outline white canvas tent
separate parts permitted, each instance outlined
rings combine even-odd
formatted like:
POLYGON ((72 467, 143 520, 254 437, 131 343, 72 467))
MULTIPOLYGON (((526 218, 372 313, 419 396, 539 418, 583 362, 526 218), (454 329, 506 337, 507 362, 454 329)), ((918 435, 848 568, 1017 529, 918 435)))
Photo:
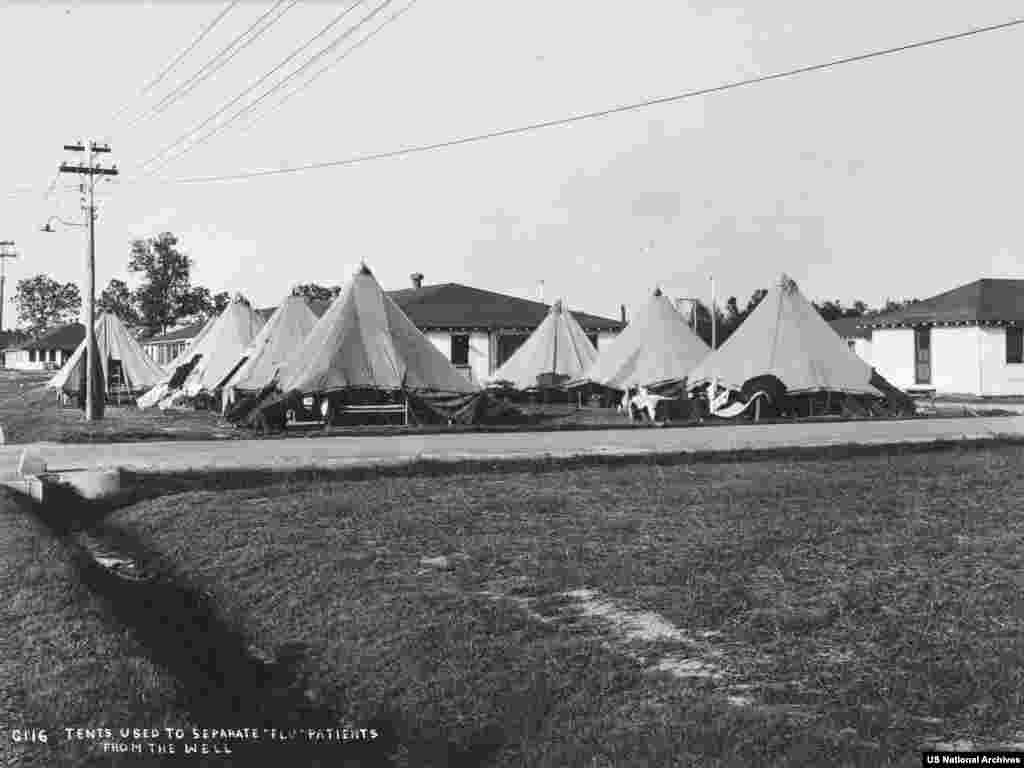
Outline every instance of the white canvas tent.
POLYGON ((201 392, 212 392, 219 388, 233 371, 246 350, 264 325, 264 321, 244 297, 237 293, 222 313, 190 351, 187 362, 197 355, 202 356, 184 381, 181 390, 188 397, 194 397, 201 392))
POLYGON ((711 349, 689 327, 684 319, 668 298, 658 288, 620 335, 598 353, 597 360, 583 373, 586 380, 617 390, 671 383, 683 380, 698 363, 706 357, 711 349))
POLYGON ((539 376, 543 374, 566 376, 571 380, 578 378, 597 356, 597 351, 573 315, 565 309, 561 301, 556 301, 543 321, 509 359, 487 379, 491 382, 510 382, 516 389, 525 389, 537 386, 539 376))
POLYGON ((280 376, 280 389, 285 392, 298 390, 304 394, 320 394, 348 388, 364 388, 469 394, 480 390, 453 366, 444 356, 413 324, 393 300, 383 292, 373 275, 364 264, 345 286, 312 330, 280 376))
POLYGON ((145 394, 137 400, 137 406, 144 409, 155 405, 167 395, 170 380, 179 367, 191 360, 195 349, 202 341, 217 321, 218 315, 208 319, 199 332, 182 352, 164 367, 165 374, 157 384, 145 394))
POLYGON ((261 390, 273 380, 280 367, 295 354, 318 320, 317 316, 307 300, 302 296, 289 295, 281 303, 243 354, 238 367, 224 384, 226 399, 232 399, 235 392, 248 392, 261 390))
POLYGON ((781 380, 790 394, 825 392, 882 396, 870 383, 872 370, 840 337, 801 293, 793 280, 782 274, 776 285, 733 334, 689 374, 688 388, 693 389, 716 380, 720 386, 738 391, 746 381, 758 376, 771 375, 781 380))
POLYGON ((168 372, 172 373, 181 365, 192 359, 192 352, 203 339, 216 322, 219 316, 213 316, 208 319, 198 333, 180 354, 164 366, 168 372))
MULTIPOLYGON (((133 394, 145 391, 157 384, 165 375, 164 370, 152 360, 114 314, 104 312, 95 320, 94 331, 99 362, 106 390, 119 386, 124 392, 133 394)), ((69 359, 47 384, 70 395, 80 391, 84 381, 87 345, 84 339, 69 359)))

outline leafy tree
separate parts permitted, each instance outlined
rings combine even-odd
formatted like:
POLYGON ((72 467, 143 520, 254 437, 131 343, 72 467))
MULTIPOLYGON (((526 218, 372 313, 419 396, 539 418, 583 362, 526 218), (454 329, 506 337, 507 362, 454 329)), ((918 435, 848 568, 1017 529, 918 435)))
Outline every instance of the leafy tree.
POLYGON ((325 302, 329 303, 340 294, 342 287, 338 285, 328 288, 315 283, 297 285, 292 291, 292 295, 305 297, 307 300, 314 301, 325 302))
POLYGON ((151 333, 165 332, 171 326, 184 319, 208 316, 217 304, 207 288, 191 286, 191 269, 194 264, 190 257, 178 249, 179 239, 171 233, 166 232, 152 238, 133 241, 131 255, 128 267, 130 271, 142 274, 142 281, 134 295, 142 325, 151 333))
POLYGON ((217 315, 221 314, 227 307, 230 302, 230 294, 226 291, 222 291, 212 295, 213 312, 217 315))
POLYGON ((136 298, 125 282, 113 277, 97 299, 97 310, 113 314, 129 327, 137 327, 140 323, 140 317, 136 307, 136 298))
POLYGON ((31 335, 35 336, 55 326, 72 321, 77 317, 81 309, 82 301, 79 289, 74 283, 60 283, 44 273, 18 281, 14 298, 18 311, 18 321, 28 330, 31 335))

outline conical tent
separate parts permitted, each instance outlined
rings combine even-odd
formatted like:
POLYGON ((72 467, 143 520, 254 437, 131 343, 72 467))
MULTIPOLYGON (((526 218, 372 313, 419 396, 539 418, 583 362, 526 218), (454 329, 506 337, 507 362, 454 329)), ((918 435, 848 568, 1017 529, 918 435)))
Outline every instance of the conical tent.
MULTIPOLYGON (((111 370, 116 367, 120 368, 122 380, 128 391, 135 393, 150 389, 165 377, 165 372, 146 353, 115 315, 104 312, 95 320, 94 331, 100 369, 105 383, 111 382, 111 370)), ((65 364, 50 381, 47 385, 70 394, 81 391, 86 363, 86 343, 84 339, 65 364)))
POLYGON ((594 363, 583 375, 586 380, 614 389, 623 390, 638 386, 652 386, 682 381, 711 350, 690 328, 683 317, 660 290, 655 290, 650 300, 636 315, 621 334, 600 351, 594 363))
POLYGON ((289 295, 279 306, 257 335, 250 346, 245 350, 241 364, 224 384, 224 389, 245 392, 261 390, 272 381, 280 366, 296 353, 302 342, 315 326, 318 318, 307 300, 301 296, 289 295))
POLYGON ((201 355, 199 361, 186 378, 181 388, 185 395, 192 398, 203 391, 212 392, 221 386, 228 375, 232 373, 244 353, 264 325, 264 321, 243 297, 236 295, 199 342, 191 347, 189 359, 201 355))
POLYGON ((413 324, 393 300, 384 293, 370 271, 364 265, 344 287, 307 337, 280 377, 280 389, 285 392, 299 390, 304 394, 323 393, 350 388, 364 388, 469 394, 480 390, 453 366, 444 356, 413 324))
POLYGON ((195 337, 191 341, 182 352, 171 361, 165 365, 165 369, 172 374, 181 365, 192 359, 192 352, 202 341, 210 330, 216 323, 218 316, 213 316, 208 319, 195 337))
POLYGON ((800 292, 794 281, 783 274, 775 287, 727 340, 690 373, 688 387, 692 389, 715 380, 728 389, 739 390, 746 381, 758 376, 771 375, 781 380, 789 393, 836 392, 880 396, 880 392, 870 384, 872 369, 839 336, 800 292))
POLYGON ((596 350, 573 315, 564 308, 561 301, 556 301, 541 324, 504 364, 489 377, 490 382, 509 382, 519 390, 537 386, 539 374, 554 374, 577 379, 598 355, 596 350))

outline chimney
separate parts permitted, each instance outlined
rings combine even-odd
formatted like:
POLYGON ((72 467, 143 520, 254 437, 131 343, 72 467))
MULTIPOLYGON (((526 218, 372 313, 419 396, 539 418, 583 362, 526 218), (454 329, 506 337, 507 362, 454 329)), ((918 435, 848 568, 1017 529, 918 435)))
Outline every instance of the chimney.
POLYGON ((626 308, 623 303, 620 307, 621 321, 623 324, 627 324, 626 308))
POLYGON ((543 279, 538 281, 537 297, 538 301, 544 303, 544 283, 543 279))
POLYGON ((412 287, 415 289, 420 289, 422 286, 422 282, 425 276, 421 273, 417 272, 410 275, 412 283, 412 287))

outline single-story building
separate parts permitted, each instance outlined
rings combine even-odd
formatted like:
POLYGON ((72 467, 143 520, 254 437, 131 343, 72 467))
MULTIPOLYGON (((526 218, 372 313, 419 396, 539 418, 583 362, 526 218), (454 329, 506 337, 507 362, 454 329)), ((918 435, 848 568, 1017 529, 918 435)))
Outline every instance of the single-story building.
POLYGON ((871 351, 872 329, 863 326, 864 318, 857 316, 853 317, 844 317, 833 320, 829 324, 846 343, 854 351, 866 362, 871 364, 871 351))
MULTIPOLYGON (((455 283, 422 286, 422 273, 412 275, 412 288, 387 292, 410 319, 445 356, 472 381, 479 382, 503 364, 540 324, 548 313, 551 305, 455 283)), ((182 352, 204 325, 200 322, 142 342, 147 352, 158 364, 165 365, 182 352)), ((599 348, 624 329, 625 322, 573 311, 574 316, 595 346, 599 348)), ((257 309, 266 319, 277 308, 257 309)), ((325 305, 313 307, 321 315, 325 305)))
POLYGON ((986 396, 1024 395, 1024 280, 1006 279, 981 279, 901 309, 862 320, 863 326, 872 331, 871 353, 873 366, 898 388, 932 390, 938 393, 986 396))
MULTIPOLYGON (((412 287, 388 292, 410 319, 447 358, 472 381, 479 382, 499 368, 544 320, 551 307, 547 304, 455 283, 422 286, 423 274, 412 274, 412 287)), ((575 311, 571 312, 594 345, 599 349, 618 334, 625 326, 624 322, 575 311)))
POLYGON ((5 368, 30 371, 58 370, 71 356, 85 338, 85 326, 80 323, 72 323, 54 328, 44 333, 34 341, 4 350, 3 362, 5 368))
POLYGON ((145 351, 155 363, 161 366, 165 366, 181 354, 205 325, 205 321, 201 320, 170 331, 166 333, 153 336, 147 339, 141 339, 140 343, 145 351))

